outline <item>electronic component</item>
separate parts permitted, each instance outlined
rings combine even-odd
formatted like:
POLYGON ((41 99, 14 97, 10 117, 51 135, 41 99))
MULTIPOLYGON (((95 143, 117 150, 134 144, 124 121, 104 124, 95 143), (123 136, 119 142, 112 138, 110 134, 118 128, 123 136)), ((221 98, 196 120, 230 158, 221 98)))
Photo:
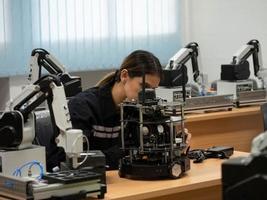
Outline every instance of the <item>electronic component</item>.
MULTIPOLYGON (((0 167, 0 172, 7 175, 19 175, 22 177, 27 177, 28 175, 28 170, 27 172, 28 166, 24 169, 21 169, 19 173, 15 172, 27 163, 32 163, 33 159, 41 163, 44 172, 46 172, 46 161, 45 157, 46 153, 45 151, 45 147, 41 146, 33 145, 29 148, 13 150, 1 150, 0 153, 0 163, 1 169, 0 167)), ((31 175, 33 176, 37 175, 36 176, 41 174, 40 170, 35 166, 31 168, 31 175)))
POLYGON ((121 136, 123 156, 120 160, 119 171, 120 177, 125 177, 146 179, 165 178, 169 177, 174 178, 180 178, 186 171, 190 169, 190 161, 185 152, 186 145, 185 140, 185 136, 183 120, 183 103, 167 104, 155 99, 152 102, 151 99, 148 101, 125 102, 121 104, 121 136), (172 110, 171 116, 167 114, 166 110, 172 110), (180 126, 181 133, 178 131, 177 126, 180 126))
POLYGON ((253 91, 253 81, 251 80, 241 80, 232 82, 224 81, 219 80, 218 82, 217 80, 217 89, 218 87, 217 94, 220 95, 226 95, 233 94, 233 100, 238 101, 239 97, 239 93, 242 92, 249 91, 253 91))
MULTIPOLYGON (((159 98, 166 100, 168 102, 177 102, 181 101, 182 98, 183 100, 183 92, 182 87, 173 87, 169 88, 160 87, 156 88, 156 96, 159 98)), ((186 98, 188 98, 192 97, 192 93, 191 95, 192 90, 190 86, 186 86, 186 98)))
POLYGON ((15 197, 19 197, 16 199, 30 199, 27 197, 31 196, 30 197, 32 196, 30 191, 29 188, 30 184, 35 181, 33 180, 28 178, 22 177, 17 177, 1 173, 0 176, 0 186, 1 196, 4 196, 9 197, 9 193, 11 196, 10 196, 13 200, 14 198, 15 197))

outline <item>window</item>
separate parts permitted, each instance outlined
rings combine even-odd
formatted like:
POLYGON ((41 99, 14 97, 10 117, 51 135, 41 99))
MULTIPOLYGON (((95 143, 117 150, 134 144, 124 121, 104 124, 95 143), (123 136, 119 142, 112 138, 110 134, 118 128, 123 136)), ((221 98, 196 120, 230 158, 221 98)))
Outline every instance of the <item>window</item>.
POLYGON ((119 67, 124 57, 132 51, 138 49, 144 49, 150 51, 160 58, 162 64, 166 63, 170 56, 180 48, 178 12, 179 10, 179 0, 26 0, 22 1, 12 0, 0 0, 0 58, 4 58, 0 65, 0 76, 28 73, 28 62, 32 48, 44 48, 56 57, 61 63, 65 65, 68 71, 89 70, 94 69, 115 68, 119 67))

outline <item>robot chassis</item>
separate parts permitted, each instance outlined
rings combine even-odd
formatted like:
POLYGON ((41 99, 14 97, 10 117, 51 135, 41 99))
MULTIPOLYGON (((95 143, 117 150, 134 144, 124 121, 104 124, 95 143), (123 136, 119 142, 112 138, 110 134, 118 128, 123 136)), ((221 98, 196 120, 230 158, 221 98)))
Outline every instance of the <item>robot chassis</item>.
POLYGON ((122 103, 120 107, 121 111, 121 138, 123 155, 120 160, 119 169, 119 176, 140 179, 151 179, 166 178, 170 177, 174 179, 181 177, 186 171, 190 169, 190 161, 185 152, 186 148, 186 136, 184 128, 184 118, 183 103, 178 103, 167 104, 158 100, 150 100, 141 104, 137 102, 128 102, 122 103))

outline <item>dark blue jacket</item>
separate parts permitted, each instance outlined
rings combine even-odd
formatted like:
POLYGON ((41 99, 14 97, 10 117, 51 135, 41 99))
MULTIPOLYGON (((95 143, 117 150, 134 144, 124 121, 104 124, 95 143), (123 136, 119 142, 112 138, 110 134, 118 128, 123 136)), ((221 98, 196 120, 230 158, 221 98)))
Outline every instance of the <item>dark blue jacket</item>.
POLYGON ((117 169, 120 156, 120 146, 121 142, 120 137, 120 118, 119 107, 114 103, 111 92, 112 87, 115 81, 114 80, 102 87, 94 87, 80 93, 73 97, 69 102, 69 109, 73 126, 73 128, 82 129, 84 133, 88 138, 89 142, 89 148, 92 150, 101 150, 105 154, 106 158, 106 163, 110 168, 108 169, 117 169))

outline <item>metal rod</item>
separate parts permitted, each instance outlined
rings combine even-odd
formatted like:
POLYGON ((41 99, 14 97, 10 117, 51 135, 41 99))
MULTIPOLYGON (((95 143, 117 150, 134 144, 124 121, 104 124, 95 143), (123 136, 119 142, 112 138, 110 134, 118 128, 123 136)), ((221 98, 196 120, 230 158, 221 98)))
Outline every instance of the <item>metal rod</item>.
POLYGON ((124 136, 124 120, 123 116, 124 114, 123 103, 121 103, 120 106, 120 111, 121 125, 121 139, 122 149, 124 150, 125 149, 124 136))
POLYGON ((186 66, 184 65, 182 65, 182 87, 183 101, 184 103, 186 100, 186 82, 185 84, 186 74, 185 70, 186 66))
POLYGON ((182 141, 185 142, 185 133, 184 129, 185 131, 184 117, 184 107, 181 103, 180 110, 181 108, 181 125, 182 137, 182 141))
POLYGON ((143 65, 142 70, 142 105, 145 105, 145 88, 146 90, 145 86, 146 88, 145 75, 145 68, 143 65))
POLYGON ((139 117, 140 119, 139 124, 140 130, 139 128, 139 133, 140 135, 139 134, 140 138, 140 150, 142 154, 144 149, 143 144, 143 118, 142 107, 140 104, 139 109, 139 117))
POLYGON ((174 142, 173 138, 174 140, 173 136, 174 138, 173 131, 173 127, 174 129, 173 123, 171 117, 170 118, 170 141, 171 149, 170 153, 171 163, 173 160, 173 151, 174 147, 173 146, 173 140, 174 142))

